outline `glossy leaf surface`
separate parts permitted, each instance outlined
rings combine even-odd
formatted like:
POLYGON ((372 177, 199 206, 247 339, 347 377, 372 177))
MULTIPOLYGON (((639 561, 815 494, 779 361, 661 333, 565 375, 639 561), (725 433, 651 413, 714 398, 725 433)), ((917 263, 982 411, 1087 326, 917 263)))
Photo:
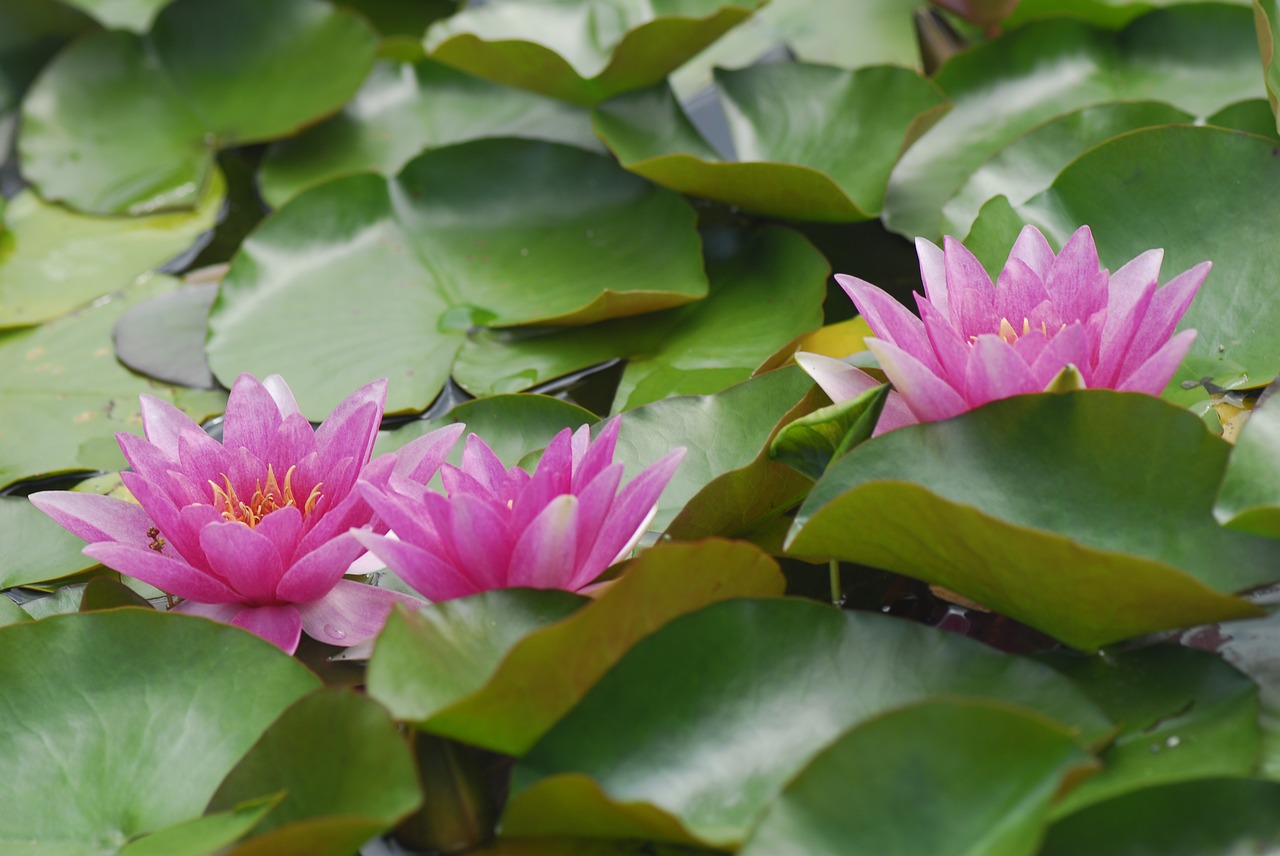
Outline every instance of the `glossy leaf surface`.
POLYGON ((1197 417, 1152 397, 1098 390, 1003 399, 948 421, 898 428, 860 446, 830 468, 799 511, 787 548, 801 556, 840 558, 904 573, 945 587, 1085 650, 1155 630, 1258 614, 1258 607, 1229 595, 1276 578, 1276 544, 1220 529, 1212 517, 1212 500, 1226 463, 1227 444, 1209 434, 1197 417))
POLYGON ((1056 717, 1086 740, 1096 740, 1109 728, 1106 719, 1069 682, 1039 664, 1001 654, 962 638, 875 614, 844 612, 802 600, 773 600, 718 603, 673 622, 632 649, 518 764, 503 828, 512 834, 580 834, 637 835, 729 846, 743 839, 759 815, 813 756, 845 730, 882 713, 938 695, 991 697, 1056 717))

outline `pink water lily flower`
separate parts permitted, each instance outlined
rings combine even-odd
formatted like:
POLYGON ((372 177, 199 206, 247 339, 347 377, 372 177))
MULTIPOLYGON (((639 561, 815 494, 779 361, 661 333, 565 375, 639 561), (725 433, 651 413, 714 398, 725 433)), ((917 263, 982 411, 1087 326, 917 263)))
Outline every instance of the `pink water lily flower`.
POLYGON ((146 438, 123 432, 116 436, 132 470, 120 475, 137 503, 94 494, 54 491, 32 494, 31 501, 64 527, 90 543, 83 551, 102 564, 184 599, 173 609, 245 628, 293 654, 303 632, 326 643, 347 646, 376 635, 395 602, 421 606, 421 600, 342 578, 350 565, 365 552, 352 527, 385 528, 354 486, 363 469, 383 478, 396 471, 406 478, 430 479, 464 428, 458 424, 444 428, 368 465, 383 410, 387 382, 377 381, 354 392, 315 430, 300 412, 290 389, 278 375, 261 382, 243 373, 230 391, 220 444, 174 406, 148 395, 140 398, 146 438))
POLYGON ((566 428, 548 445, 533 475, 518 467, 507 469, 484 441, 474 434, 468 437, 459 468, 445 463, 440 472, 447 496, 426 489, 420 482, 392 473, 379 483, 378 474, 361 481, 360 490, 395 533, 395 539, 365 531, 355 536, 404 581, 432 601, 441 601, 493 589, 518 586, 576 591, 591 583, 609 566, 630 552, 656 513, 656 502, 685 453, 678 448, 641 472, 619 492, 624 464, 612 461, 620 422, 616 419, 607 424, 593 442, 587 425, 572 433, 566 428))
MULTIPOLYGON (((1056 256, 1038 229, 1027 225, 1017 239, 995 287, 977 259, 955 239, 946 237, 943 251, 923 238, 916 241, 926 297, 915 295, 919 317, 877 287, 853 276, 836 276, 876 336, 865 341, 895 389, 877 427, 877 434, 910 423, 946 419, 997 399, 1054 388, 1103 388, 1161 394, 1194 341, 1195 330, 1173 333, 1212 266, 1203 262, 1157 287, 1163 249, 1147 250, 1111 275, 1101 267, 1089 227, 1079 228, 1056 256)), ((841 361, 813 354, 797 354, 797 361, 834 400, 845 400, 880 383, 875 378, 841 361)))

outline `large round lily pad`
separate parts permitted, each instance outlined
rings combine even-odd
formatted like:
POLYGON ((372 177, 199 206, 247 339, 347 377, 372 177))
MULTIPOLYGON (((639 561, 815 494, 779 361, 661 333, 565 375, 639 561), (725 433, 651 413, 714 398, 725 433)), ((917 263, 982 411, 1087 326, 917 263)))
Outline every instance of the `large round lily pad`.
POLYGON ((295 700, 318 686, 318 680, 296 661, 250 633, 203 619, 134 608, 63 616, 0 628, 0 643, 7 654, 0 664, 0 680, 6 688, 7 724, 0 732, 0 802, 23 809, 0 813, 0 850, 39 853, 110 853, 131 839, 200 817, 221 780, 278 715, 295 700))
POLYGON ((476 140, 429 151, 410 162, 394 180, 366 173, 331 181, 296 198, 249 237, 234 261, 211 312, 208 354, 213 373, 225 382, 245 371, 286 376, 305 414, 320 419, 351 390, 375 377, 389 377, 388 412, 424 410, 443 387, 456 353, 472 328, 536 324, 580 324, 684 304, 704 297, 708 289, 692 207, 680 197, 625 172, 609 159, 565 145, 513 139, 476 140))
POLYGON ((950 420, 895 429, 856 448, 827 471, 798 513, 787 549, 799 555, 850 560, 914 576, 938 584, 1038 628, 1075 647, 1089 649, 1147 632, 1260 614, 1260 607, 1231 595, 1280 577, 1280 544, 1223 530, 1212 517, 1212 504, 1226 464, 1228 444, 1209 434, 1196 416, 1151 396, 1102 390, 1023 396, 1000 400, 950 420))
POLYGON ((339 109, 357 89, 374 63, 376 37, 359 16, 314 0, 176 0, 158 13, 148 34, 110 30, 76 41, 47 67, 24 100, 19 147, 25 174, 45 198, 97 213, 138 213, 194 205, 200 197, 217 149, 276 138, 293 132, 339 109))

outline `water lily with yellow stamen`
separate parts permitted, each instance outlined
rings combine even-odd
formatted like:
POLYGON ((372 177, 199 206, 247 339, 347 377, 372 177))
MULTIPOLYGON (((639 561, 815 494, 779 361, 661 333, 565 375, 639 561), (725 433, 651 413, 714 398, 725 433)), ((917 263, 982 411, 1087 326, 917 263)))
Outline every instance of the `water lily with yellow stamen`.
POLYGON ((276 375, 262 382, 244 373, 231 389, 220 444, 178 409, 156 398, 141 396, 146 438, 124 433, 116 435, 133 471, 120 474, 137 503, 91 494, 55 491, 32 494, 31 501, 70 531, 90 542, 83 552, 110 567, 184 599, 174 609, 246 628, 292 654, 303 632, 330 644, 348 646, 376 635, 394 603, 422 604, 410 596, 343 579, 348 567, 365 552, 352 530, 387 531, 354 485, 363 472, 385 479, 392 474, 421 481, 430 479, 464 429, 460 424, 441 428, 369 464, 385 401, 386 381, 373 382, 351 394, 317 430, 302 415, 288 386, 276 375))
MULTIPOLYGON (((994 285, 979 261, 955 239, 946 237, 943 250, 923 239, 916 240, 925 296, 916 295, 918 317, 880 288, 855 277, 836 275, 876 336, 865 340, 894 389, 875 432, 879 433, 914 422, 943 420, 995 400, 1015 395, 1069 387, 1104 388, 1160 395, 1194 341, 1195 330, 1173 332, 1211 268, 1205 261, 1158 286, 1163 250, 1147 250, 1112 274, 1101 267, 1091 230, 1081 226, 1057 255, 1036 227, 1024 227, 994 285)), ((849 399, 881 382, 843 361, 801 352, 796 360, 835 401, 849 399)))

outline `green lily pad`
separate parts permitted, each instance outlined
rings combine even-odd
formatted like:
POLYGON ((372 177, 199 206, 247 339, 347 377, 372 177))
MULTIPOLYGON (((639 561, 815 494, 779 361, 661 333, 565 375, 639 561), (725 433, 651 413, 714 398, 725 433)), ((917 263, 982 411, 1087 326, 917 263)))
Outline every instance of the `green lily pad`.
POLYGON ((125 29, 140 32, 147 31, 156 15, 161 9, 170 4, 173 0, 61 0, 68 5, 77 7, 90 15, 105 27, 113 29, 125 29))
POLYGON ((667 0, 657 3, 622 0, 548 0, 539 3, 499 0, 468 8, 431 26, 425 40, 431 58, 484 78, 588 106, 625 92, 653 85, 752 13, 763 0, 667 0))
POLYGON ((673 88, 684 99, 712 84, 713 68, 739 68, 750 65, 783 46, 797 60, 849 68, 888 64, 917 69, 922 66, 913 16, 920 4, 917 0, 862 0, 854 4, 839 0, 771 0, 764 7, 684 65, 670 77, 673 88))
POLYGON ((706 274, 711 286, 706 299, 655 315, 643 315, 562 331, 497 331, 472 335, 459 353, 453 376, 460 385, 475 395, 518 391, 611 359, 627 358, 613 401, 613 411, 629 409, 676 394, 712 394, 747 379, 761 362, 793 337, 821 326, 829 267, 824 257, 798 233, 782 227, 770 226, 752 229, 706 232, 706 274))
POLYGON ((919 114, 937 106, 943 99, 930 83, 911 70, 890 66, 866 67, 856 72, 822 65, 788 63, 756 66, 738 71, 717 70, 715 77, 738 161, 723 162, 698 135, 665 85, 620 97, 595 108, 595 129, 629 170, 683 193, 723 201, 753 212, 796 219, 845 222, 875 218, 882 207, 888 175, 902 149, 908 129, 919 114), (837 135, 842 144, 831 145, 837 135))
POLYGON ((443 387, 456 353, 473 327, 533 324, 580 324, 684 304, 704 297, 708 289, 692 207, 677 195, 629 174, 604 157, 554 143, 502 139, 474 141, 429 151, 410 162, 395 180, 367 174, 337 179, 297 197, 268 220, 242 245, 210 314, 207 351, 214 374, 225 381, 246 370, 261 375, 278 372, 287 377, 304 413, 320 418, 354 388, 375 377, 389 377, 388 412, 423 411, 443 387))
POLYGON ((31 616, 9 597, 0 594, 0 626, 6 626, 12 624, 26 622, 33 620, 31 616))
POLYGON ((214 170, 195 210, 129 218, 92 217, 74 213, 60 206, 44 203, 32 191, 23 191, 3 208, 3 224, 0 228, 0 329, 44 322, 131 284, 136 278, 187 250, 198 236, 212 228, 223 201, 225 186, 221 175, 214 170))
POLYGON ((1227 106, 1207 118, 1205 124, 1244 131, 1248 133, 1274 138, 1278 137, 1275 116, 1267 99, 1255 98, 1243 100, 1227 106))
POLYGON ((871 436, 889 393, 889 386, 885 384, 867 391, 853 398, 821 408, 782 427, 770 444, 770 456, 785 463, 811 479, 817 480, 834 461, 871 436))
POLYGON ((1117 102, 1094 105, 1055 117, 1015 140, 971 173, 963 185, 943 208, 942 232, 958 236, 968 233, 983 204, 996 195, 1005 195, 1015 207, 1051 186, 1057 175, 1085 151, 1113 137, 1139 128, 1192 121, 1191 115, 1170 105, 1157 102, 1117 102))
POLYGON ((1213 778, 1149 788, 1099 804, 1064 819, 1050 828, 1040 856, 1152 856, 1198 856, 1273 852, 1280 844, 1280 782, 1235 778, 1213 778))
POLYGON ((1045 666, 994 651, 962 637, 876 614, 845 612, 805 600, 723 601, 676 620, 638 644, 517 764, 503 827, 505 834, 598 834, 656 838, 731 847, 742 840, 788 782, 841 733, 880 714, 936 696, 989 698, 1042 713, 1066 725, 1076 738, 1094 742, 1110 728, 1108 722, 1077 688, 1045 666))
POLYGON ((749 465, 766 445, 780 419, 790 411, 812 387, 812 382, 799 368, 791 367, 759 376, 709 396, 675 396, 643 406, 624 414, 614 459, 626 462, 626 479, 679 446, 689 450, 659 500, 657 513, 649 528, 659 531, 669 525, 689 500, 714 478, 749 465))
POLYGON ((282 713, 222 781, 209 803, 209 811, 226 811, 255 798, 283 792, 283 798, 254 830, 252 837, 229 852, 238 856, 255 854, 306 853, 316 856, 346 856, 377 835, 388 831, 420 804, 422 797, 411 751, 386 711, 370 699, 349 691, 328 689, 306 695, 282 713))
POLYGON ((1254 27, 1248 9, 1202 4, 1155 11, 1136 20, 1119 32, 1097 30, 1069 20, 1035 22, 953 57, 933 78, 955 105, 905 152, 890 176, 883 215, 887 227, 903 235, 936 238, 941 233, 941 208, 983 163, 1010 142, 1054 116, 1103 102, 1144 99, 1165 101, 1195 116, 1205 116, 1228 104, 1262 94, 1257 68, 1254 27))
POLYGON ((479 138, 503 136, 549 140, 603 153, 603 146, 593 132, 588 110, 543 96, 495 84, 425 59, 417 64, 380 62, 341 114, 294 138, 278 142, 269 149, 258 177, 262 194, 273 207, 279 207, 305 189, 340 175, 373 170, 391 177, 423 150, 479 138))
POLYGON ((156 276, 130 288, 118 297, 41 326, 0 334, 0 446, 0 486, 37 475, 92 470, 117 470, 126 466, 113 435, 119 430, 142 433, 138 396, 143 392, 172 402, 199 420, 223 411, 227 394, 213 391, 192 393, 151 383, 128 371, 115 360, 111 344, 111 331, 126 308, 174 288, 174 280, 156 276))
MULTIPOLYGON (((1202 0, 1021 0, 1005 21, 1005 26, 1009 28, 1020 26, 1030 21, 1046 18, 1073 18, 1101 27, 1120 28, 1134 19, 1155 9, 1200 2, 1202 0)), ((1215 0, 1219 4, 1249 7, 1251 0, 1215 0)))
POLYGON ((1103 264, 1113 270, 1149 248, 1162 247, 1164 280, 1208 258, 1215 266, 1178 327, 1198 330, 1197 338, 1165 397, 1188 405, 1208 397, 1199 384, 1205 379, 1225 388, 1266 384, 1280 371, 1279 357, 1280 304, 1270 298, 1269 283, 1280 277, 1280 256, 1271 249, 1269 224, 1280 215, 1280 161, 1275 157, 1276 140, 1218 128, 1180 126, 1142 130, 1118 137, 1086 153, 1060 174, 1051 188, 1022 206, 1017 213, 1022 219, 1039 225, 1051 241, 1061 245, 1080 224, 1090 224, 1103 264), (1125 193, 1099 195, 1099 187, 1122 187, 1125 193))
POLYGON ((743 856, 961 856, 1034 856, 1051 803, 1062 785, 1090 770, 1095 762, 1066 727, 1014 707, 993 702, 938 700, 890 711, 845 733, 824 750, 785 788, 742 850, 743 856))
POLYGON ((244 803, 222 812, 212 813, 168 827, 160 831, 134 839, 118 851, 117 856, 204 856, 211 853, 221 853, 260 822, 279 800, 282 795, 274 795, 267 798, 244 803))
POLYGON ((117 358, 130 369, 160 381, 193 388, 209 389, 217 386, 204 355, 204 342, 208 312, 216 294, 216 287, 213 283, 186 286, 140 303, 126 311, 117 322, 114 332, 117 358))
POLYGON ((1280 403, 1275 403, 1275 385, 1255 406, 1243 428, 1232 451, 1214 514, 1225 525, 1237 530, 1280 539, 1280 422, 1280 403))
POLYGON ((1085 650, 1148 632, 1259 614, 1260 608, 1231 594, 1276 579, 1280 545, 1221 529, 1212 517, 1212 503, 1226 463, 1228 445, 1209 434, 1196 416, 1151 396, 1103 390, 1006 398, 947 421, 910 426, 886 433, 854 449, 826 472, 798 513, 787 547, 794 554, 854 561, 936 583, 1085 650))
POLYGON ((1120 731, 1100 756, 1104 768, 1054 805, 1053 816, 1061 817, 1124 793, 1164 783, 1220 776, 1247 776, 1256 769, 1260 748, 1258 688, 1254 682, 1213 654, 1170 645, 1160 645, 1111 655, 1086 657, 1064 653, 1044 655, 1037 658, 1071 678, 1120 726, 1120 731))
POLYGON ((7 161, 10 148, 10 112, 16 110, 25 91, 51 57, 67 43, 81 35, 99 29, 91 18, 69 6, 47 0, 6 0, 0 11, 0 163, 7 161))
POLYGON ((380 638, 368 671, 369 692, 399 719, 413 722, 423 730, 510 755, 521 756, 590 689, 630 647, 672 619, 713 602, 730 598, 781 596, 785 582, 773 560, 746 544, 712 540, 689 544, 660 544, 641 554, 599 597, 554 623, 521 627, 522 636, 507 629, 507 605, 543 599, 541 593, 517 591, 510 597, 474 598, 476 610, 403 612, 395 613, 380 638), (476 637, 472 628, 504 627, 501 646, 476 637), (437 680, 436 673, 446 668, 452 673, 465 663, 467 680, 437 680))
POLYGON ((193 206, 199 200, 217 149, 285 136, 339 109, 354 94, 373 64, 377 38, 359 16, 312 0, 177 0, 160 11, 147 35, 114 29, 83 38, 57 56, 33 86, 24 101, 19 146, 25 175, 48 201, 64 201, 81 210, 100 213, 143 213, 160 209, 193 206))
POLYGON ((270 644, 242 630, 196 618, 133 608, 62 616, 0 628, 0 643, 7 654, 0 666, 10 723, 22 724, 0 730, 0 802, 24 808, 0 815, 0 849, 37 853, 113 853, 131 839, 198 818, 224 776, 284 709, 319 683, 305 668, 270 644))
POLYGON ((6 550, 0 551, 0 589, 62 578, 94 566, 96 562, 80 553, 86 542, 68 532, 37 509, 24 497, 0 497, 0 530, 5 533, 6 550))

